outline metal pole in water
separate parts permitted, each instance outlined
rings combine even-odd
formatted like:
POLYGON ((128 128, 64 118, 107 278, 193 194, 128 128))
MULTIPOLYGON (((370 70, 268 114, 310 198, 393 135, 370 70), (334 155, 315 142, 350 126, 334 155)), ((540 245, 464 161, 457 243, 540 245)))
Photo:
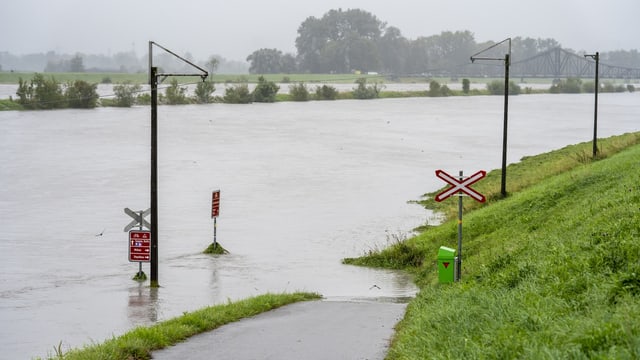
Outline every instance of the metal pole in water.
MULTIPOLYGON (((143 229, 143 210, 139 211, 139 230, 142 231, 143 229)), ((137 277, 140 278, 141 278, 143 273, 142 268, 142 262, 139 262, 139 269, 137 277)))
POLYGON ((151 161, 150 198, 151 234, 151 246, 150 287, 158 287, 158 244, 159 240, 158 231, 158 208, 157 185, 158 176, 157 171, 157 83, 157 67, 152 67, 150 72, 151 88, 151 161))

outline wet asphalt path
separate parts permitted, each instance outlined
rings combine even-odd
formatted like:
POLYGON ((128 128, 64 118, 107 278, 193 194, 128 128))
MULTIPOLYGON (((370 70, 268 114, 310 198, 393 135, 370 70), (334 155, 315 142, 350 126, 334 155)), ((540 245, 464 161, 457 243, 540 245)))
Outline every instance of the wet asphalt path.
POLYGON ((384 359, 397 322, 404 316, 406 304, 375 302, 314 301, 293 304, 221 327, 212 331, 192 337, 186 341, 169 348, 154 352, 152 358, 157 360, 192 359, 232 359, 237 360, 260 359, 294 360, 335 359, 365 359, 369 360, 384 359))

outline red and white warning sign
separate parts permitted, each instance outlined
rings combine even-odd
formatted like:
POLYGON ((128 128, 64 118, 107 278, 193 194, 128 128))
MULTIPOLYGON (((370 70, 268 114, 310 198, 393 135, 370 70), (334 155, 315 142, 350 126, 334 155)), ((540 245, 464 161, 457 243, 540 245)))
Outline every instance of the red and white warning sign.
POLYGON ((219 216, 220 204, 220 190, 216 190, 212 192, 212 207, 211 218, 215 218, 219 216))
POLYGON ((460 193, 460 192, 465 194, 480 202, 485 202, 486 200, 484 195, 471 188, 470 186, 486 176, 486 171, 482 170, 479 171, 465 179, 448 174, 442 170, 436 170, 436 176, 440 178, 451 185, 451 186, 435 196, 435 200, 440 202, 455 194, 460 193))
POLYGON ((129 262, 150 262, 151 235, 151 231, 134 230, 129 231, 129 262))

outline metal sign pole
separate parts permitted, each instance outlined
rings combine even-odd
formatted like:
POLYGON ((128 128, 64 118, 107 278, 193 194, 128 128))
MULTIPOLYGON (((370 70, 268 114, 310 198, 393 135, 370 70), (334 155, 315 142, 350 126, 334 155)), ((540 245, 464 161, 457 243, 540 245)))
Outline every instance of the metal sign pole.
POLYGON ((214 235, 213 240, 214 248, 217 247, 217 238, 216 240, 217 234, 217 217, 214 217, 214 235))
MULTIPOLYGON (((143 229, 143 210, 139 211, 139 230, 142 231, 143 229)), ((139 269, 137 277, 140 278, 141 278, 143 274, 142 267, 142 263, 140 260, 139 265, 139 269)))
MULTIPOLYGON (((462 223, 463 201, 463 194, 461 190, 458 194, 458 247, 457 251, 458 253, 456 260, 456 270, 455 281, 461 281, 461 274, 462 252, 462 223)), ((463 180, 463 173, 462 169, 459 173, 461 183, 463 180)))
POLYGON ((458 195, 458 243, 457 256, 455 259, 455 265, 454 281, 460 281, 461 277, 462 249, 462 222, 463 202, 462 198, 465 194, 482 203, 486 201, 485 196, 470 187, 474 183, 485 177, 487 171, 481 170, 470 176, 465 178, 462 170, 459 171, 459 176, 457 177, 448 174, 442 170, 436 170, 436 176, 447 182, 450 186, 435 196, 435 201, 440 202, 452 196, 458 195))

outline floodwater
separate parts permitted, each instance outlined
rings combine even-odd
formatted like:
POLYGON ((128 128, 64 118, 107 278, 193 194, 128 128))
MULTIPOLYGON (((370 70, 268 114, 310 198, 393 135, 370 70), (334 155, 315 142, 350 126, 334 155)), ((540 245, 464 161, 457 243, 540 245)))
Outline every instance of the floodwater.
MULTIPOLYGON (((502 96, 427 98, 234 105, 159 106, 159 290, 131 280, 139 265, 128 261, 127 234, 122 230, 131 220, 122 209, 144 210, 149 207, 150 108, 0 112, 0 350, 0 359, 23 359, 50 354, 61 343, 63 349, 103 341, 135 327, 167 319, 206 306, 264 293, 300 290, 318 292, 330 299, 375 299, 393 301, 415 295, 416 289, 409 277, 403 273, 341 265, 341 258, 360 255, 411 234, 411 229, 424 223, 437 221, 433 214, 409 202, 444 185, 434 174, 435 170, 475 172, 501 167, 503 109, 502 96), (212 241, 211 190, 222 190, 217 239, 231 254, 213 257, 201 253, 212 241)), ((593 95, 525 95, 510 97, 508 162, 593 138, 593 95)), ((600 94, 598 135, 602 137, 640 130, 640 93, 600 94)), ((149 265, 142 266, 149 276, 149 265)))

